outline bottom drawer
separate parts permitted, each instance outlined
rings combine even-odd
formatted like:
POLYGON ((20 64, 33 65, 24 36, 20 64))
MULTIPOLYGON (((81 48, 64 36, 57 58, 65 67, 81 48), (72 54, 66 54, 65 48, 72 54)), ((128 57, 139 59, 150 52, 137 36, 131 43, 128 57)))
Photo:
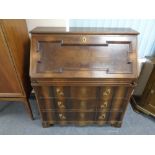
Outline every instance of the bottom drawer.
POLYGON ((122 112, 89 112, 75 112, 55 111, 52 111, 48 112, 42 112, 42 121, 45 122, 49 122, 51 124, 63 124, 61 125, 70 124, 76 124, 80 125, 95 124, 102 125, 108 123, 114 123, 122 120, 122 112))
POLYGON ((97 113, 93 112, 70 112, 58 111, 60 112, 56 111, 55 112, 53 111, 51 112, 42 112, 42 117, 43 121, 47 121, 51 123, 66 124, 72 123, 82 125, 86 124, 83 122, 91 122, 95 121, 95 116, 96 116, 95 114, 97 113))

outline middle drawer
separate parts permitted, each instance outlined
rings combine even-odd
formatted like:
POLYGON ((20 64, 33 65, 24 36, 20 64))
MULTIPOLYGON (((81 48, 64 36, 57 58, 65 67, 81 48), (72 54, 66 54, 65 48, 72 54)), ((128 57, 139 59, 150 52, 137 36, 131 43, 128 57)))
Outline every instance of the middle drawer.
POLYGON ((85 100, 75 99, 67 98, 63 99, 55 98, 47 98, 49 99, 44 98, 40 98, 39 101, 39 103, 40 109, 45 110, 63 109, 68 110, 73 109, 92 110, 90 109, 95 110, 97 108, 99 103, 98 100, 94 99, 89 99, 85 100))
POLYGON ((112 100, 112 99, 107 100, 89 99, 85 100, 71 99, 70 98, 59 100, 61 99, 56 98, 44 99, 46 98, 42 98, 38 99, 39 106, 41 110, 46 110, 46 111, 59 109, 62 110, 78 110, 83 111, 90 110, 95 111, 93 110, 102 111, 111 111, 111 110, 115 111, 119 110, 123 110, 125 105, 126 105, 126 100, 124 99, 116 99, 112 100), (114 105, 116 106, 113 106, 114 105))
POLYGON ((128 93, 128 89, 127 87, 119 86, 104 86, 106 87, 85 86, 73 87, 75 86, 66 87, 60 86, 54 87, 49 86, 45 87, 37 87, 37 89, 35 89, 36 93, 36 95, 40 109, 43 110, 65 109, 68 110, 72 109, 95 110, 121 110, 126 104, 127 99, 126 98, 128 93))

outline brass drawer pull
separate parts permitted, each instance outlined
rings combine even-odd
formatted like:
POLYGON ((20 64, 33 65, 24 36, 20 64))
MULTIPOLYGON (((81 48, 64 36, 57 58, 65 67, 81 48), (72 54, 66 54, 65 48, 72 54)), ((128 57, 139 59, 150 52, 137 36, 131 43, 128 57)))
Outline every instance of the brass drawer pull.
POLYGON ((60 101, 57 102, 59 103, 57 103, 60 108, 65 108, 64 104, 60 101))
POLYGON ((64 93, 58 88, 57 87, 56 91, 58 95, 63 96, 64 96, 64 93))
POLYGON ((107 89, 103 92, 103 96, 107 96, 110 95, 111 91, 111 89, 109 88, 107 89))
POLYGON ((101 120, 105 119, 106 114, 101 114, 99 117, 100 121, 101 120))
POLYGON ((87 41, 86 37, 84 35, 81 40, 83 43, 86 43, 87 41))
POLYGON ((102 109, 106 108, 108 104, 108 102, 106 101, 99 107, 102 109))
POLYGON ((62 120, 65 120, 66 118, 63 114, 59 114, 59 118, 62 120))

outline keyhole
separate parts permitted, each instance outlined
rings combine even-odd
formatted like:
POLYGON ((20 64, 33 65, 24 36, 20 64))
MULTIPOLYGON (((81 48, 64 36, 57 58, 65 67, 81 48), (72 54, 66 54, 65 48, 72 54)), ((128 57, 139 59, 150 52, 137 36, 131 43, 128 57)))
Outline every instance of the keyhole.
POLYGON ((86 41, 86 37, 82 37, 82 42, 85 43, 86 41))

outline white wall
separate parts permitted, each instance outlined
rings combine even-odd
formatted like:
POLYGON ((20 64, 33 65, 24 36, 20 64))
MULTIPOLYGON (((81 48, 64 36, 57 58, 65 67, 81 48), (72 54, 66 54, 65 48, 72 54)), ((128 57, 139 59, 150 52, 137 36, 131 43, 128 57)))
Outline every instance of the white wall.
POLYGON ((48 27, 48 26, 59 27, 65 27, 66 25, 66 20, 64 19, 28 19, 27 18, 26 23, 27 21, 28 31, 30 31, 34 28, 39 26, 43 26, 48 27))

